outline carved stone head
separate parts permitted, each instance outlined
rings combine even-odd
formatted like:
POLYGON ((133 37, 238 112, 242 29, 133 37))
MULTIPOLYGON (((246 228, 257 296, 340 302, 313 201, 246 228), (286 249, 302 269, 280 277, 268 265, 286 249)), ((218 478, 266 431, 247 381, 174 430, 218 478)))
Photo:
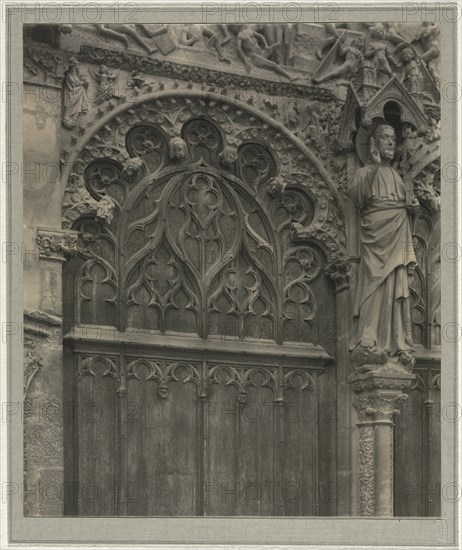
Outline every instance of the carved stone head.
POLYGON ((219 158, 222 164, 227 167, 231 167, 235 162, 237 159, 237 152, 235 148, 228 146, 227 145, 219 155, 219 158))
POLYGON ((396 141, 395 131, 393 127, 387 124, 379 124, 373 133, 373 136, 371 140, 371 156, 379 155, 380 160, 386 160, 391 161, 393 158, 395 153, 396 141))
POLYGON ((124 177, 129 183, 133 183, 139 180, 143 171, 144 164, 141 158, 135 157, 128 160, 124 165, 122 173, 124 177))
POLYGON ((412 62, 415 59, 413 51, 409 48, 405 48, 401 53, 401 58, 403 62, 407 64, 408 63, 412 62))
POLYGON ((178 137, 175 137, 170 140, 169 147, 169 152, 171 160, 184 160, 187 156, 187 146, 184 140, 178 137))
POLYGON ((377 39, 383 40, 385 36, 385 30, 382 24, 381 23, 377 23, 370 29, 371 37, 377 39))

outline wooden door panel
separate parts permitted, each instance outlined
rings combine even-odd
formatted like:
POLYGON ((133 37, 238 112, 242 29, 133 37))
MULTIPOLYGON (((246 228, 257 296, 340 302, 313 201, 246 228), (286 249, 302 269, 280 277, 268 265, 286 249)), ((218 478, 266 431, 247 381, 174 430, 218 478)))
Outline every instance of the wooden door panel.
POLYGON ((141 422, 127 430, 127 483, 135 488, 137 497, 127 504, 127 515, 168 516, 191 516, 196 514, 196 502, 198 459, 198 442, 197 390, 194 384, 172 381, 167 386, 168 395, 164 397, 159 395, 159 384, 152 380, 129 380, 127 387, 127 400, 138 404, 141 422))
POLYGON ((78 515, 85 516, 117 516, 118 484, 117 458, 118 454, 118 416, 116 386, 116 380, 111 376, 107 374, 107 361, 91 358, 80 360, 84 365, 79 383, 78 394, 77 421, 78 453, 78 515))
POLYGON ((238 389, 222 384, 211 386, 208 404, 207 427, 207 460, 205 472, 205 498, 207 515, 274 515, 275 505, 274 485, 278 482, 275 455, 276 445, 274 412, 274 394, 272 388, 262 387, 250 387, 239 397, 238 389))
POLYGON ((281 411, 283 418, 283 427, 282 476, 281 491, 283 515, 298 516, 308 516, 316 514, 317 474, 316 442, 315 401, 312 392, 299 387, 286 390, 285 394, 284 405, 281 411))

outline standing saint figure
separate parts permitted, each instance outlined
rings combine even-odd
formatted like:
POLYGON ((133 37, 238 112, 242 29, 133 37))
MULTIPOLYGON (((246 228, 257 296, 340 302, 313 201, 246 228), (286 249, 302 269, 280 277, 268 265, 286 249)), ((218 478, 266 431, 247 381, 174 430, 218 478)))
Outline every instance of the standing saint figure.
POLYGON ((88 109, 86 98, 86 89, 89 84, 85 76, 81 75, 79 63, 74 56, 69 61, 69 66, 64 75, 63 88, 64 98, 63 96, 64 110, 62 124, 69 129, 73 129, 77 124, 79 116, 86 113, 88 109))
POLYGON ((409 212, 415 211, 419 204, 416 198, 406 201, 406 187, 401 177, 391 165, 395 153, 396 141, 394 128, 387 124, 380 124, 375 128, 371 142, 372 163, 356 171, 349 195, 360 212, 360 258, 357 290, 353 314, 356 321, 356 332, 351 342, 352 358, 355 365, 394 362, 400 362, 405 365, 413 362, 413 345, 410 306, 410 282, 416 263, 409 212))

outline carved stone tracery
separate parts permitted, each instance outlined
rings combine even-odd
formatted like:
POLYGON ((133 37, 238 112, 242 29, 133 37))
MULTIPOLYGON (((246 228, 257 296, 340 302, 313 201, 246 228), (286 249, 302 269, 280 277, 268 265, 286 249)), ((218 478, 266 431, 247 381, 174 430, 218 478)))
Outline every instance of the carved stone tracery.
POLYGON ((249 120, 238 104, 181 95, 175 98, 163 97, 141 103, 102 122, 74 162, 70 185, 64 201, 64 224, 92 237, 87 248, 88 258, 81 270, 81 303, 78 316, 82 322, 98 322, 98 311, 109 307, 104 323, 128 326, 141 316, 149 329, 168 331, 177 311, 182 311, 189 332, 204 334, 216 323, 228 322, 239 339, 252 332, 252 325, 263 324, 265 337, 281 342, 284 338, 286 322, 312 325, 317 306, 309 284, 313 268, 343 252, 345 241, 341 210, 331 198, 331 184, 322 180, 323 167, 317 160, 318 171, 314 172, 309 160, 282 134, 260 119, 255 110, 249 120), (180 163, 167 159, 167 135, 179 139, 180 134, 184 138, 180 163), (231 162, 223 172, 223 151, 231 146, 236 147, 231 162), (268 193, 279 170, 284 186, 280 193, 268 193), (298 244, 283 258, 278 251, 295 237, 298 244), (121 225, 127 204, 131 205, 128 226, 121 225), (123 258, 117 259, 118 242, 126 243, 123 258), (86 218, 104 220, 99 229, 86 218), (279 305, 278 288, 283 290, 283 304, 279 305), (91 305, 95 299, 100 300, 100 308, 91 305), (270 214, 278 224, 271 228, 270 214), (207 301, 199 297, 206 288, 207 301), (277 283, 280 270, 284 279, 277 283), (118 299, 115 295, 116 286, 120 289, 118 299), (238 227, 244 232, 238 237, 238 227))

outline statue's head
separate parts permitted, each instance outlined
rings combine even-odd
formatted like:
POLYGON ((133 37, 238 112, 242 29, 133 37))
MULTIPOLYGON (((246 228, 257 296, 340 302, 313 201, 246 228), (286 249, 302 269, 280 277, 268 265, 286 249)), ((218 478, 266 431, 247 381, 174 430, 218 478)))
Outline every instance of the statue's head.
POLYGON ((171 138, 169 145, 170 145, 170 158, 174 160, 184 160, 187 156, 187 147, 185 141, 179 137, 171 138))
POLYGON ((405 48, 401 53, 401 58, 403 62, 407 63, 412 61, 413 59, 414 61, 414 55, 411 49, 409 48, 405 48))
POLYGON ((374 131, 372 137, 371 152, 372 154, 374 147, 381 160, 392 160, 395 154, 396 140, 395 130, 391 125, 385 124, 379 124, 374 131))
POLYGON ((363 43, 364 45, 362 38, 358 37, 356 38, 354 38, 351 43, 351 46, 361 50, 363 49, 363 43))
POLYGON ((385 30, 382 24, 381 23, 377 23, 370 29, 371 35, 374 38, 383 39, 385 35, 385 30))

